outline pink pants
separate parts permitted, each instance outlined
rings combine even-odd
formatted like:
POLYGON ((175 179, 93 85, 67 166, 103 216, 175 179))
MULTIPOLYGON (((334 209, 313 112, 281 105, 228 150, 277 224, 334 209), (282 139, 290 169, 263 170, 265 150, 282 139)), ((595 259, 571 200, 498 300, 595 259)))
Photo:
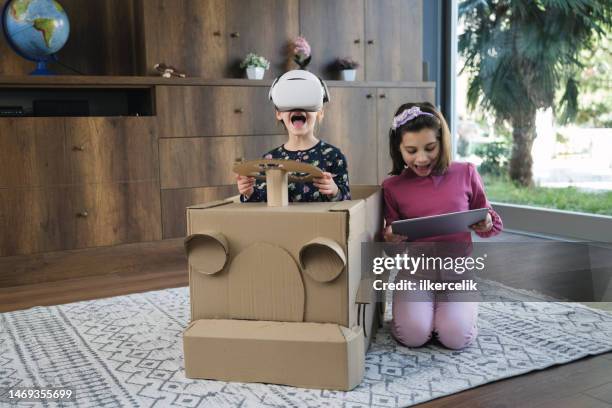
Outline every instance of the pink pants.
POLYGON ((432 292, 420 292, 414 295, 406 291, 394 291, 393 296, 391 331, 396 340, 409 347, 420 347, 430 340, 435 332, 439 341, 446 347, 452 349, 462 349, 471 343, 477 335, 478 302, 468 302, 436 301, 435 296, 432 292))

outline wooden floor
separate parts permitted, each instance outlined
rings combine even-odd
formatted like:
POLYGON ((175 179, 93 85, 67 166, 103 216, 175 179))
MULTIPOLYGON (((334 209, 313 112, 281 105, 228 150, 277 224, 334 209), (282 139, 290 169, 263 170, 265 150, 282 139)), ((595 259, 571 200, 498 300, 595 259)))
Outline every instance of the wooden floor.
MULTIPOLYGON (((448 407, 458 408, 487 407, 555 407, 597 408, 602 407, 612 407, 612 352, 602 355, 583 359, 573 363, 562 365, 485 385, 419 405, 419 407, 435 408, 448 407)), ((90 299, 99 298, 187 285, 186 261, 179 259, 171 269, 167 263, 157 269, 145 271, 140 268, 124 269, 102 276, 97 276, 0 288, 0 312, 22 309, 40 305, 52 305, 90 299)), ((506 234, 502 239, 520 241, 532 238, 516 237, 506 234)))

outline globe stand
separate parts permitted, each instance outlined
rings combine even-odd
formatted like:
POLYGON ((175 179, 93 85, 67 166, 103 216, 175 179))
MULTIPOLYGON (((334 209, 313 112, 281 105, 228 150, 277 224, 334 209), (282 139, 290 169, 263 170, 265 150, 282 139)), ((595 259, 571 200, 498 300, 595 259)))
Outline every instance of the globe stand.
POLYGON ((29 74, 29 75, 34 76, 42 76, 55 75, 55 73, 54 73, 48 69, 47 60, 43 60, 41 61, 37 61, 36 64, 37 64, 36 69, 29 74))
POLYGON ((31 1, 23 2, 23 10, 20 12, 24 15, 18 18, 26 20, 26 26, 12 27, 10 32, 8 27, 14 24, 9 22, 15 20, 11 12, 11 7, 20 0, 8 0, 3 3, 0 24, 1 29, 11 49, 20 56, 36 63, 36 69, 29 74, 33 76, 48 76, 56 74, 48 70, 48 63, 52 61, 57 61, 56 53, 64 46, 68 38, 70 31, 70 27, 67 15, 59 3, 55 0, 40 0, 39 3, 43 3, 50 9, 42 11, 38 9, 28 11, 31 1), (51 50, 50 44, 46 43, 47 39, 42 37, 38 30, 26 17, 27 13, 32 13, 37 18, 44 18, 52 22, 56 28, 63 28, 55 34, 60 36, 55 43, 51 50), (15 42, 16 38, 14 36, 19 33, 20 41, 15 42), (32 34, 37 40, 33 42, 32 34))

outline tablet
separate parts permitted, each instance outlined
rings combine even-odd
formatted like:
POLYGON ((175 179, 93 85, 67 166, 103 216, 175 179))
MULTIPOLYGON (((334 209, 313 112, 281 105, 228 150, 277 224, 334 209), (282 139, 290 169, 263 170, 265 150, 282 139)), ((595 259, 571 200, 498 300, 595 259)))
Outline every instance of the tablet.
POLYGON ((469 226, 484 220, 489 209, 487 208, 458 212, 444 214, 396 221, 392 223, 392 232, 395 234, 405 235, 411 240, 422 238, 456 233, 470 231, 469 226))

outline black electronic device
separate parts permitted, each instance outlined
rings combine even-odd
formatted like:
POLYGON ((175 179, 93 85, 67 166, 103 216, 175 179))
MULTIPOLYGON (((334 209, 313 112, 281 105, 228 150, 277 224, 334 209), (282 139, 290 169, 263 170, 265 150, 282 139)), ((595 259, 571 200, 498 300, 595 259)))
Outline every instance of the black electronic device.
POLYGON ((22 106, 0 106, 0 116, 6 117, 19 116, 24 116, 25 112, 22 106))
POLYGON ((33 100, 33 116, 90 116, 89 100, 33 100))

